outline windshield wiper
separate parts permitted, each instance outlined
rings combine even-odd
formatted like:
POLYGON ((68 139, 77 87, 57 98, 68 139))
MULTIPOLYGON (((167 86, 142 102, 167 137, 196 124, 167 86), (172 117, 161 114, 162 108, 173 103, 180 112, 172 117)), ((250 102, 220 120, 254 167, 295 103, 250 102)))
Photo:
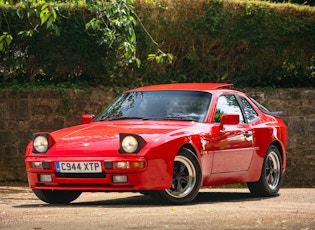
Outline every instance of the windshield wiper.
POLYGON ((189 117, 172 116, 162 117, 151 117, 143 118, 145 117, 128 116, 123 116, 125 117, 108 118, 98 120, 101 121, 105 121, 122 120, 172 120, 189 121, 196 121, 196 119, 189 117))
POLYGON ((150 120, 173 120, 188 121, 195 121, 197 120, 191 117, 175 116, 167 116, 165 117, 151 117, 147 119, 150 120))
POLYGON ((109 121, 116 120, 146 120, 146 118, 133 116, 124 116, 122 117, 118 117, 102 119, 99 121, 103 121, 105 120, 109 121))
POLYGON ((181 117, 173 116, 175 117, 171 116, 167 116, 169 117, 165 117, 164 119, 169 120, 174 120, 189 121, 196 121, 196 119, 189 117, 181 117))

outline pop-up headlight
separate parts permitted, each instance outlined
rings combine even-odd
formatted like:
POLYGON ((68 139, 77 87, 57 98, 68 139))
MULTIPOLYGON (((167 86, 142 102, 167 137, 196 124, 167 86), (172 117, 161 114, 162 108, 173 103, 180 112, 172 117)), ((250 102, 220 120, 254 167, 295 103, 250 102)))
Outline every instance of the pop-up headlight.
POLYGON ((144 140, 140 136, 131 134, 120 134, 120 153, 138 153, 145 144, 146 144, 144 140))
POLYGON ((54 143, 54 141, 52 137, 47 133, 35 133, 37 134, 33 134, 33 152, 36 153, 45 153, 48 151, 49 147, 53 145, 54 143))

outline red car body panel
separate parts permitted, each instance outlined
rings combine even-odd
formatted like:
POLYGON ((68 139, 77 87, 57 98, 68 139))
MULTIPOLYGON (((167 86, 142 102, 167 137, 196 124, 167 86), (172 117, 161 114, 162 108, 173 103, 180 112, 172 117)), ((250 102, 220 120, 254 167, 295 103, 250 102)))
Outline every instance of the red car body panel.
POLYGON ((219 124, 213 122, 218 96, 225 94, 233 94, 247 97, 243 93, 226 88, 232 86, 228 84, 220 84, 195 83, 191 84, 173 84, 144 87, 125 92, 172 90, 183 90, 204 91, 212 93, 212 99, 205 122, 162 120, 122 120, 93 122, 56 131, 49 134, 54 139, 54 144, 43 154, 33 152, 33 142, 30 142, 26 149, 25 159, 29 184, 32 189, 53 190, 106 191, 125 191, 158 190, 168 189, 172 183, 172 175, 175 157, 180 149, 184 146, 195 153, 200 163, 202 171, 202 186, 208 186, 235 183, 253 182, 259 180, 265 155, 268 148, 272 143, 279 147, 282 158, 283 174, 286 166, 286 150, 288 142, 286 127, 282 120, 273 116, 264 113, 251 101, 251 106, 258 112, 259 119, 251 123, 231 125, 224 125, 224 133, 218 128, 219 124), (101 178, 70 178, 60 176, 56 170, 56 162, 100 162, 105 176, 101 178), (146 143, 138 153, 120 153, 119 133, 126 133, 140 136, 146 143), (120 161, 143 162, 144 167, 128 169, 105 168, 104 161, 116 162, 120 161), (128 182, 122 183, 113 181, 112 175, 128 175, 128 182), (48 162, 49 168, 45 169, 32 167, 32 162, 48 162), (39 182, 39 175, 52 174, 52 182, 39 182))

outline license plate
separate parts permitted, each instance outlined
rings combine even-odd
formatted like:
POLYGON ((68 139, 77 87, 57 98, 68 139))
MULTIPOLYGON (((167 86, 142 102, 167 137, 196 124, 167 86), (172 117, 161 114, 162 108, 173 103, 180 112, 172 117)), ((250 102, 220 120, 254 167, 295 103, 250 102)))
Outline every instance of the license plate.
POLYGON ((56 171, 62 173, 100 173, 102 172, 101 163, 99 162, 56 162, 56 171))

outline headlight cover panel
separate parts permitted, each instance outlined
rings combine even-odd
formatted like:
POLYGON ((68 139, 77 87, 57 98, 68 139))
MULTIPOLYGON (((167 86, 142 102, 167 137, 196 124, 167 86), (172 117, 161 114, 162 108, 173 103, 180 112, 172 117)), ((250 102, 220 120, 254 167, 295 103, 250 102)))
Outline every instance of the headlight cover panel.
POLYGON ((34 133, 32 138, 33 144, 33 153, 46 153, 48 150, 55 142, 54 140, 49 133, 34 133))
POLYGON ((120 146, 119 153, 137 153, 144 147, 146 143, 145 141, 142 137, 138 135, 132 134, 121 133, 120 135, 119 133, 120 142, 120 146), (129 146, 129 148, 126 148, 126 142, 127 142, 135 146, 129 146))

